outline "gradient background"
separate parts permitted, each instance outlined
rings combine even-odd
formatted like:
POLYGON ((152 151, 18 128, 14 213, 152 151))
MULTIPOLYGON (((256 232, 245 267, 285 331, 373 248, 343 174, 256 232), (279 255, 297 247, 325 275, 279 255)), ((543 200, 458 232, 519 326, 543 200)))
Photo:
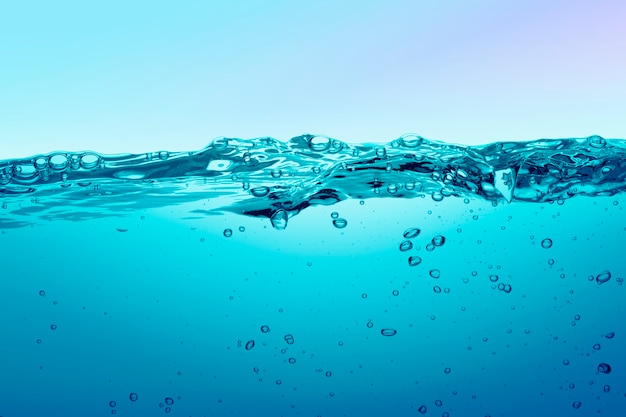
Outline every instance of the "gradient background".
POLYGON ((268 135, 284 141, 304 132, 323 134, 350 142, 387 142, 410 131, 428 138, 466 144, 484 143, 500 140, 528 140, 543 137, 581 137, 596 133, 608 138, 626 138, 626 58, 626 3, 621 1, 407 1, 364 2, 360 0, 303 2, 288 1, 184 2, 70 2, 27 1, 0 6, 0 160, 56 150, 94 150, 105 153, 200 149, 217 136, 249 138, 268 135))

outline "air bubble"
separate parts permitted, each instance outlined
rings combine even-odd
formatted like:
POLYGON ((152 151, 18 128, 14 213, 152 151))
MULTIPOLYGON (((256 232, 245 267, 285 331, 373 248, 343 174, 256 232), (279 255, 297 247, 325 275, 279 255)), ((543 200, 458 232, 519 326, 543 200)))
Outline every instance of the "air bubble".
POLYGON ((608 393, 609 393, 611 388, 610 385, 606 384, 608 385, 604 385, 603 390, 603 392, 608 393))
POLYGON ((425 247, 426 251, 430 251, 429 252, 434 250, 435 249, 435 245, 431 244, 433 243, 428 243, 425 247))
POLYGON ((160 151, 158 154, 158 158, 161 160, 167 160, 169 157, 169 152, 165 151, 160 151))
POLYGON ((328 137, 320 136, 315 136, 309 139, 309 146, 311 150, 319 152, 327 150, 330 146, 330 140, 328 137))
POLYGON ((246 342, 245 349, 247 350, 251 350, 255 345, 255 341, 253 340, 248 340, 250 341, 246 342))
POLYGON ((389 184, 387 187, 387 192, 390 194, 396 194, 398 190, 397 185, 393 184, 389 184))
POLYGON ((39 294, 41 297, 45 297, 46 296, 46 292, 44 290, 40 290, 39 293, 39 294))
POLYGON ((382 158, 386 156, 386 149, 383 147, 379 147, 377 148, 376 149, 376 156, 379 156, 377 157, 382 158))
POLYGON ((601 345, 598 343, 597 343, 593 345, 593 350, 597 350, 596 351, 601 349, 601 345))
POLYGON ((165 404, 169 405, 173 405, 174 401, 171 397, 166 397, 164 400, 165 404))
POLYGON ((69 163, 69 159, 67 155, 65 154, 54 154, 49 158, 48 162, 50 166, 53 170, 61 170, 65 169, 68 165, 69 163))
POLYGON ((280 178, 282 175, 282 171, 279 169, 273 169, 271 172, 271 176, 274 178, 280 178))
POLYGON ((231 237, 233 233, 232 229, 228 228, 226 229, 224 229, 223 233, 224 237, 231 237))
POLYGON ((294 364, 296 363, 296 359, 294 357, 290 357, 288 360, 288 361, 290 364, 294 364))
POLYGON ((441 293, 441 288, 438 286, 434 286, 433 289, 434 292, 437 293, 441 293))
POLYGON ((100 163, 100 158, 98 155, 91 153, 85 153, 87 154, 83 154, 80 158, 80 166, 85 169, 92 169, 99 165, 100 163))
POLYGON ((418 256, 412 256, 408 258, 408 262, 409 266, 415 266, 419 265, 422 261, 422 258, 418 256))
POLYGON ((261 187, 256 187, 250 190, 253 196, 258 197, 264 197, 268 195, 270 191, 270 189, 268 187, 264 186, 259 186, 261 187))
POLYGON ((397 290, 393 290, 392 293, 393 296, 397 296, 399 295, 399 291, 397 290))
POLYGON ((611 369, 612 370, 610 365, 606 363, 600 363, 597 368, 597 371, 601 373, 607 374, 611 373, 611 369))
POLYGON ((332 212, 331 214, 331 218, 333 219, 337 219, 339 215, 338 212, 332 212))
POLYGON ((426 414, 427 410, 427 407, 424 405, 423 405, 418 408, 418 412, 421 414, 426 414))
POLYGON ((381 332, 382 335, 388 337, 393 336, 397 334, 397 331, 394 329, 382 329, 381 332))
POLYGON ((429 271, 429 275, 433 278, 437 279, 440 278, 440 270, 438 269, 432 269, 429 271))
POLYGON ((55 330, 57 329, 57 325, 55 324, 51 324, 50 326, 51 330, 55 330))
POLYGON ((133 392, 134 393, 130 393, 129 396, 130 401, 134 402, 138 400, 138 394, 133 392))
POLYGON ((284 337, 285 342, 290 345, 294 343, 294 336, 290 334, 286 334, 284 337))
POLYGON ((407 240, 400 243, 399 250, 404 252, 409 250, 412 249, 413 245, 411 241, 407 240))
POLYGON ((260 328, 260 329, 262 333, 266 333, 270 332, 270 330, 269 326, 265 325, 262 325, 260 328))
POLYGON ((541 245, 544 249, 548 249, 552 247, 553 243, 551 239, 549 238, 547 238, 542 240, 541 245))
POLYGON ((332 376, 332 372, 330 371, 326 371, 325 375, 327 376, 325 377, 330 377, 332 376))
POLYGON ((343 218, 336 218, 338 219, 334 219, 333 222, 332 222, 335 227, 339 229, 345 228, 347 225, 347 220, 343 218))
POLYGON ((366 325, 368 328, 372 328, 373 326, 373 322, 370 320, 369 319, 366 325))
POLYGON ((499 277, 498 275, 490 275, 489 280, 490 278, 490 281, 495 283, 496 282, 498 281, 499 277))
POLYGON ((441 235, 436 235, 431 241, 431 242, 434 246, 438 247, 442 246, 445 242, 445 237, 441 235))
POLYGON ((273 227, 277 230, 284 230, 287 226, 288 220, 288 216, 286 212, 287 211, 280 209, 282 210, 278 210, 272 215, 271 219, 271 223, 273 227))
POLYGON ((579 409, 581 406, 581 402, 579 401, 575 401, 572 403, 572 407, 575 409, 579 409))
POLYGON ((602 137, 598 135, 592 135, 587 138, 587 142, 590 147, 598 149, 604 148, 606 144, 606 140, 602 137))
POLYGON ((403 234, 403 237, 406 239, 411 239, 416 237, 420 234, 421 230, 418 228, 410 228, 406 230, 405 230, 403 234))
POLYGON ((607 270, 602 272, 595 277, 596 282, 600 285, 605 283, 609 281, 611 279, 611 275, 612 276, 610 271, 607 270))
POLYGON ((615 332, 610 332, 606 334, 605 337, 605 338, 609 339, 613 339, 615 334, 613 333, 615 332))

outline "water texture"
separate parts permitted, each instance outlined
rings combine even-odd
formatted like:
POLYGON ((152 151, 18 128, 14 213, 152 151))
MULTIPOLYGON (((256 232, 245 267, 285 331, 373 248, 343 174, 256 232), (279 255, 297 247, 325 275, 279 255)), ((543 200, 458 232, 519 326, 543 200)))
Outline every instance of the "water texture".
POLYGON ((3 263, 0 287, 3 319, 0 323, 0 416, 64 415, 297 416, 434 416, 621 415, 626 405, 623 277, 626 273, 622 253, 626 243, 625 196, 626 141, 599 137, 509 142, 467 147, 406 135, 387 144, 350 145, 325 136, 303 135, 284 143, 268 137, 250 140, 219 138, 200 151, 113 155, 63 151, 0 162, 0 252, 3 263))

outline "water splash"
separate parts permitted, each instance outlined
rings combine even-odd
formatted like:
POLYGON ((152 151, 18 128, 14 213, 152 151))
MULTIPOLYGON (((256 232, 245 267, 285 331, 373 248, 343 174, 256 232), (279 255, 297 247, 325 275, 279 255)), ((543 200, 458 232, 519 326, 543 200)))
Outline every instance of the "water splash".
POLYGON ((200 201, 210 201, 208 209, 195 209, 190 212, 199 215, 218 215, 226 211, 270 219, 276 229, 285 229, 289 218, 310 206, 334 204, 346 199, 431 197, 436 202, 448 197, 479 198, 494 202, 560 202, 578 195, 605 196, 623 192, 626 187, 626 140, 606 140, 599 136, 565 139, 546 139, 523 142, 500 142, 479 146, 462 146, 429 140, 416 135, 405 135, 387 144, 352 145, 324 136, 305 134, 284 143, 268 137, 249 140, 220 138, 197 152, 155 152, 140 154, 103 155, 93 152, 58 152, 26 158, 0 161, 0 197, 3 209, 0 227, 17 227, 55 219, 77 220, 127 214, 138 209, 168 206, 200 201))

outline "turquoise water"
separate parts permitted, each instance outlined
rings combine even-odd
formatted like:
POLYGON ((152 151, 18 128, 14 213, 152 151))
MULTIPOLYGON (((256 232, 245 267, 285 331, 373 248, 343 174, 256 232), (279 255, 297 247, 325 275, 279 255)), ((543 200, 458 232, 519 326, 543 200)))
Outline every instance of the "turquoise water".
POLYGON ((175 416, 442 416, 621 415, 626 408, 624 294, 626 231, 626 141, 600 138, 554 139, 464 147, 407 135, 389 143, 350 145, 321 136, 303 135, 284 143, 267 137, 250 140, 219 138, 200 151, 113 155, 65 151, 0 162, 0 251, 2 259, 0 342, 0 416, 147 416, 168 414, 175 416))

